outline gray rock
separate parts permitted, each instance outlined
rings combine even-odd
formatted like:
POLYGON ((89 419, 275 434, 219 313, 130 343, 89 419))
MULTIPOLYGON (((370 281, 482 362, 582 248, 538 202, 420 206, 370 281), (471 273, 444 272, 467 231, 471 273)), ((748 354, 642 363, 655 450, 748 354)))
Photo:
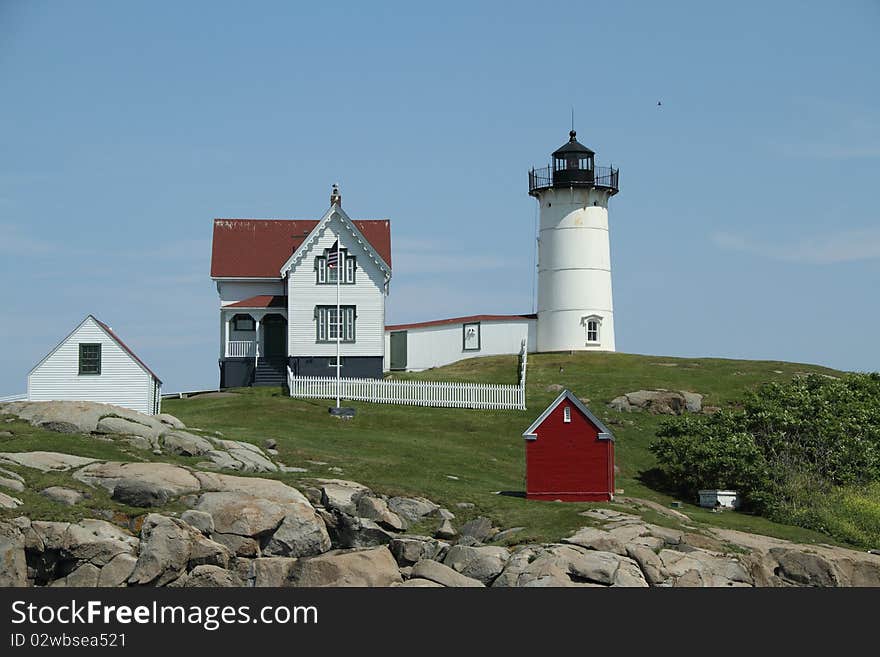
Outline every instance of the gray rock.
POLYGON ((321 555, 297 560, 291 574, 291 579, 295 586, 308 587, 384 587, 398 584, 402 581, 397 564, 387 547, 383 546, 370 549, 346 551, 334 551, 321 555))
POLYGON ((368 488, 356 482, 334 479, 324 479, 319 481, 322 493, 321 504, 328 509, 334 509, 351 516, 357 515, 357 505, 360 497, 370 493, 368 488))
POLYGON ((202 456, 214 451, 213 446, 208 440, 200 436, 184 431, 171 431, 164 435, 161 442, 162 447, 167 453, 172 454, 186 456, 202 456))
POLYGON ((84 496, 80 491, 60 486, 54 486, 43 489, 41 492, 42 495, 55 502, 69 506, 73 506, 80 502, 84 496))
POLYGON ((243 464, 241 470, 247 472, 275 472, 279 468, 263 454, 254 450, 248 443, 239 443, 241 447, 229 449, 229 454, 243 464))
POLYGON ((156 495, 164 494, 169 499, 200 490, 200 482, 193 473, 185 468, 173 464, 157 462, 112 462, 92 463, 74 473, 74 478, 84 483, 95 486, 101 486, 112 493, 120 480, 136 480, 148 485, 154 490, 156 495))
POLYGON ((21 478, 17 478, 2 476, 5 471, 0 470, 0 486, 14 492, 24 492, 25 486, 21 478))
POLYGON ((629 402, 629 401, 625 395, 614 398, 609 404, 609 407, 615 410, 622 412, 630 412, 633 410, 633 406, 629 402))
POLYGON ((186 427, 184 423, 180 420, 174 416, 166 413, 155 415, 155 419, 165 424, 170 426, 175 429, 185 429, 186 427))
POLYGON ((693 413, 700 413, 702 410, 702 405, 703 395, 694 392, 686 391, 681 391, 682 396, 684 397, 687 411, 693 413))
POLYGON ((214 565, 199 565, 190 572, 184 584, 185 588, 204 587, 209 587, 213 588, 224 587, 240 587, 245 585, 236 573, 214 565))
POLYGON ((108 434, 114 434, 139 436, 148 440, 152 444, 157 444, 158 438, 164 430, 164 427, 151 426, 127 419, 116 417, 105 417, 98 422, 95 429, 95 433, 108 434))
POLYGON ((404 567, 411 566, 423 559, 442 560, 450 547, 448 543, 424 536, 406 536, 396 537, 389 543, 389 548, 400 566, 404 567))
POLYGON ((490 541, 494 543, 500 543, 505 541, 515 535, 525 530, 525 527, 513 527, 499 532, 492 537, 490 541))
POLYGON ((250 537, 257 537, 270 534, 278 528, 287 513, 284 505, 268 500, 235 492, 209 492, 201 495, 195 509, 212 515, 215 532, 250 537))
POLYGON ((591 527, 585 527, 578 530, 575 534, 570 537, 562 539, 563 543, 578 545, 589 549, 613 553, 626 556, 627 552, 624 543, 618 536, 602 530, 591 527))
POLYGON ((179 577, 189 568, 205 564, 227 567, 231 556, 227 548, 203 536, 200 532, 181 520, 157 514, 149 514, 145 520, 141 532, 140 552, 133 572, 129 579, 130 584, 162 586, 171 582, 179 577))
POLYGON ((33 451, 34 452, 0 453, 0 463, 4 463, 31 468, 44 472, 57 471, 65 471, 93 463, 97 460, 89 458, 55 452, 33 451))
POLYGON ((217 473, 199 472, 193 472, 203 492, 231 492, 264 499, 278 503, 291 502, 309 504, 305 496, 296 489, 278 480, 255 477, 243 477, 217 473))
POLYGON ((277 447, 277 441, 274 439, 269 438, 269 439, 264 440, 264 447, 267 449, 276 449, 277 447))
POLYGON ((481 516, 469 521, 460 527, 459 531, 462 536, 471 536, 480 542, 484 542, 498 532, 493 527, 491 521, 487 518, 481 516))
POLYGON ((839 586, 841 582, 839 577, 831 563, 820 555, 786 548, 772 548, 769 553, 778 563, 777 574, 784 579, 793 583, 805 586, 815 586, 828 587, 839 586))
POLYGON ((14 415, 44 429, 66 433, 90 433, 96 431, 100 420, 111 416, 153 428, 162 432, 164 425, 157 419, 123 407, 86 401, 49 401, 47 402, 16 402, 3 405, 3 412, 14 415))
POLYGON ((331 541, 325 524, 310 505, 289 503, 285 507, 286 513, 280 525, 271 536, 264 549, 265 555, 285 557, 302 557, 320 554, 329 550, 331 546, 331 541))
POLYGON ((280 557, 262 557, 248 561, 248 582, 255 587, 276 587, 291 586, 292 572, 298 560, 294 558, 280 557))
POLYGON ((123 587, 132 573, 137 562, 136 557, 130 554, 122 553, 116 556, 107 563, 101 570, 97 584, 98 587, 123 587))
POLYGON ((131 478, 117 480, 115 484, 111 497, 117 501, 130 506, 144 508, 162 506, 168 502, 169 498, 167 490, 154 483, 131 478))
POLYGON ((414 588, 444 588, 442 584, 427 579, 419 578, 411 578, 398 585, 399 587, 414 588))
POLYGON ((666 580, 668 576, 660 559, 654 551, 644 546, 629 544, 626 548, 628 556, 636 562, 641 570, 648 584, 653 585, 657 585, 666 580))
POLYGON ((325 512, 321 515, 324 520, 332 543, 335 547, 342 548, 371 547, 389 544, 394 536, 374 522, 368 519, 351 516, 335 509, 331 512, 325 512))
POLYGON ((403 531, 407 528, 407 524, 396 514, 390 510, 386 501, 380 498, 372 496, 364 495, 359 498, 357 504, 357 516, 375 521, 381 526, 387 529, 398 532, 403 531))
POLYGON ((63 578, 52 582, 50 587, 82 587, 93 588, 98 586, 101 570, 97 567, 89 563, 84 563, 63 578))
POLYGON ((215 530, 213 516, 207 512, 193 509, 189 509, 181 514, 181 519, 205 535, 210 536, 215 530))
POLYGON ((470 509, 475 508, 474 504, 470 502, 460 502, 455 504, 457 508, 466 509, 470 509))
POLYGON ((455 538, 458 534, 450 520, 444 518, 435 533, 435 537, 441 539, 450 540, 455 538))
POLYGON ((458 572, 468 577, 479 580, 488 586, 502 572, 510 554, 505 548, 492 546, 474 547, 468 547, 454 544, 448 551, 444 559, 443 563, 458 572))
POLYGON ((210 462, 197 464, 201 467, 209 469, 225 469, 238 471, 243 469, 243 463, 235 458, 228 451, 212 449, 204 455, 211 460, 210 462))
POLYGON ((20 529, 11 523, 0 521, 0 587, 28 587, 28 571, 25 550, 25 539, 20 529))
POLYGON ((227 548, 231 554, 237 557, 250 558, 260 557, 261 553, 260 544, 254 539, 250 537, 241 536, 234 534, 215 533, 211 537, 211 539, 227 548))
POLYGON ((412 569, 411 577, 425 579, 441 584, 447 587, 484 587, 483 582, 466 576, 456 571, 450 567, 433 560, 423 559, 415 564, 412 569))
POLYGON ((11 509, 17 508, 23 504, 22 500, 8 495, 4 493, 0 492, 0 508, 11 509))
POLYGON ((390 510, 411 524, 418 522, 424 517, 433 514, 439 509, 438 505, 424 498, 418 497, 393 497, 388 500, 388 506, 390 510))

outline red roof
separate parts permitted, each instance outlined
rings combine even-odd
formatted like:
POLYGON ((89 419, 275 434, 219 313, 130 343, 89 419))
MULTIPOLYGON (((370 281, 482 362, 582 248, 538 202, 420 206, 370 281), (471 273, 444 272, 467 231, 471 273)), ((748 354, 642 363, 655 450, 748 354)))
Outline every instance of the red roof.
MULTIPOLYGON (((215 219, 213 230, 211 277, 236 277, 279 278, 281 268, 319 222, 315 220, 219 219, 215 219)), ((351 220, 390 268, 391 262, 390 220, 351 220)))
POLYGON ((523 315, 476 315, 446 319, 437 320, 406 324, 389 325, 384 328, 387 330, 400 330, 462 323, 466 323, 486 321, 514 321, 526 319, 536 319, 538 315, 532 314, 525 314, 523 315))
POLYGON ((109 326, 102 322, 92 315, 91 316, 100 327, 107 332, 110 337, 124 350, 161 384, 162 382, 156 374, 128 347, 113 331, 109 326))
POLYGON ((244 308, 287 308, 288 297, 280 295, 259 295, 224 306, 224 308, 233 308, 237 307, 244 308))

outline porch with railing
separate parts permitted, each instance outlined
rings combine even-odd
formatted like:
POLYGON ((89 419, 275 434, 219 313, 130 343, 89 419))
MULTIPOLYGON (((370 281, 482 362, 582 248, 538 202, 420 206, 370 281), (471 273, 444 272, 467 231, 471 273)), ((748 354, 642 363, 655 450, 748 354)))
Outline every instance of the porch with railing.
POLYGON ((231 340, 226 343, 226 357, 256 357, 258 352, 257 348, 258 344, 256 340, 231 340))

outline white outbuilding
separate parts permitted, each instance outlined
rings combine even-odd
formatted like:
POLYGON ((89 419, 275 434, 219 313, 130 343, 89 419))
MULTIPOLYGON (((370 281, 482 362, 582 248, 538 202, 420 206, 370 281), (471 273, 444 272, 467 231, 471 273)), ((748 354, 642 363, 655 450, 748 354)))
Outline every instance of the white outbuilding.
POLYGON ((108 403, 152 415, 161 413, 161 381, 155 374, 108 326, 89 314, 80 324, 31 370, 28 376, 28 401, 74 400, 108 403))

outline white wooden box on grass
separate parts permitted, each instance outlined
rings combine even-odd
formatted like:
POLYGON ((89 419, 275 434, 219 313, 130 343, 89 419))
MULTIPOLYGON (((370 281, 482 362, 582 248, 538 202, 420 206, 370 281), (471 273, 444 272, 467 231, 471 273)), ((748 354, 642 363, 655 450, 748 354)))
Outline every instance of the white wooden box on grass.
POLYGON ((731 490, 706 489, 698 491, 699 499, 699 506, 707 508, 720 508, 735 509, 739 507, 738 492, 731 490))

